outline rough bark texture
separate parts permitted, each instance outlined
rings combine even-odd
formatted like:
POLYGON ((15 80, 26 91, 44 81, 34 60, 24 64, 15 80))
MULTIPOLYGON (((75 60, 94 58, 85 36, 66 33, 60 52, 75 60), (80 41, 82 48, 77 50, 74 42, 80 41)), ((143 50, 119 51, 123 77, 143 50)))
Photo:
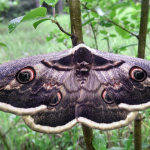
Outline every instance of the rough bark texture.
POLYGON ((78 38, 77 43, 77 44, 82 43, 83 43, 82 27, 81 18, 81 9, 80 0, 69 0, 69 9, 70 13, 71 27, 71 31, 72 35, 76 36, 78 38))
POLYGON ((84 138, 86 145, 86 150, 97 150, 93 147, 92 142, 93 137, 93 133, 92 129, 84 125, 82 125, 83 135, 84 133, 84 138))
MULTIPOLYGON (((141 17, 140 26, 140 30, 138 38, 139 41, 138 46, 138 57, 140 58, 144 58, 145 56, 145 49, 146 43, 147 27, 148 22, 149 6, 149 0, 142 0, 141 11, 141 17)), ((141 141, 142 137, 141 132, 141 115, 139 114, 137 118, 134 122, 134 141, 135 147, 134 145, 134 150, 141 150, 142 148, 141 141)))
POLYGON ((141 140, 142 139, 141 132, 141 116, 140 113, 134 122, 134 143, 135 147, 134 145, 134 150, 142 150, 141 143, 142 143, 141 140))
POLYGON ((149 0, 142 0, 141 13, 140 29, 139 36, 138 52, 138 57, 140 58, 144 58, 145 56, 145 47, 146 43, 147 27, 148 21, 149 5, 149 0))
MULTIPOLYGON (((76 44, 83 43, 82 27, 81 20, 81 9, 80 0, 69 0, 69 8, 70 12, 71 28, 71 34, 75 36, 77 39, 76 44)), ((92 129, 84 125, 82 125, 83 135, 84 133, 84 138, 86 146, 86 149, 89 150, 95 150, 92 144, 93 134, 93 133, 92 129)))

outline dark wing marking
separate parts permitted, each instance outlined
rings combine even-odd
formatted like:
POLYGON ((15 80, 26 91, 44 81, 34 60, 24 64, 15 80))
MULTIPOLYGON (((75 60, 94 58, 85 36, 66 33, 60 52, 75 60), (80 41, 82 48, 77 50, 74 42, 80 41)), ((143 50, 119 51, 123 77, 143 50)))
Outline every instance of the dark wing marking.
POLYGON ((121 64, 117 67, 113 67, 106 70, 96 70, 95 73, 99 80, 105 87, 110 96, 112 97, 114 102, 118 105, 119 108, 128 110, 129 111, 137 111, 144 110, 150 107, 150 62, 146 60, 132 57, 114 54, 107 53, 96 51, 96 54, 100 57, 102 57, 111 61, 121 61, 125 62, 121 64), (142 81, 134 80, 130 73, 131 69, 133 68, 141 68, 142 71, 143 69, 143 74, 145 74, 145 76, 142 81))
POLYGON ((59 89, 64 83, 69 76, 71 72, 67 69, 66 65, 66 69, 60 70, 55 69, 54 64, 51 68, 41 62, 41 59, 45 61, 49 60, 53 61, 58 60, 59 63, 63 65, 67 64, 69 69, 71 60, 68 55, 69 50, 66 51, 57 53, 56 53, 31 57, 18 60, 3 64, 0 67, 0 109, 7 112, 11 112, 15 114, 22 115, 31 115, 43 110, 46 109, 52 98, 58 93, 59 89), (22 84, 18 82, 17 77, 17 73, 24 68, 27 68, 28 66, 33 68, 35 72, 35 79, 26 84, 22 84), (67 61, 63 59, 67 57, 68 57, 67 61))
POLYGON ((82 89, 80 97, 76 106, 76 117, 78 121, 79 122, 84 124, 90 127, 95 128, 102 130, 108 130, 117 128, 122 127, 127 125, 136 118, 137 114, 137 112, 130 112, 124 109, 122 109, 118 108, 117 104, 113 100, 111 103, 107 103, 102 97, 102 94, 105 88, 105 85, 99 81, 97 76, 95 75, 94 71, 91 71, 87 82, 83 89, 82 89), (92 84, 94 86, 91 86, 91 82, 92 84), (92 87, 92 91, 91 89, 92 87))

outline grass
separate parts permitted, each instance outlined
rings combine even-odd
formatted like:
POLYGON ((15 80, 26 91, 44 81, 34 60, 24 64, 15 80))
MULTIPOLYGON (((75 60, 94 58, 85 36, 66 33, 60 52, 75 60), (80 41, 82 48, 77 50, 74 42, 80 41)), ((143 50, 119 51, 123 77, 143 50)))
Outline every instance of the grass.
MULTIPOLYGON (((67 36, 67 43, 65 46, 63 42, 57 42, 57 38, 62 38, 63 34, 59 35, 59 31, 57 26, 50 22, 46 21, 35 30, 32 25, 34 21, 29 21, 19 25, 17 29, 13 33, 8 33, 7 25, 0 23, 0 41, 8 45, 8 48, 0 46, 0 62, 3 63, 12 60, 24 57, 53 52, 60 51, 66 49, 71 46, 71 40, 67 36), (46 39, 50 32, 56 32, 54 37, 49 43, 46 39)), ((70 130, 62 133, 63 134, 49 135, 35 132, 30 129, 24 124, 22 120, 18 121, 20 117, 8 113, 0 112, 0 130, 5 136, 6 140, 9 144, 10 150, 23 150, 27 149, 34 150, 38 149, 43 150, 74 150, 76 149, 81 150, 85 149, 81 127, 77 125, 70 130), (18 123, 14 125, 17 121, 18 123)), ((129 136, 132 136, 132 131, 133 129, 131 125, 130 126, 119 129, 106 132, 102 132, 108 140, 108 147, 119 147, 121 146, 127 149, 127 141, 131 142, 133 149, 133 138, 129 139, 129 136)), ((117 35, 118 36, 114 38, 110 38, 110 45, 112 50, 116 49, 125 45, 137 44, 137 40, 134 36, 126 40, 117 35)), ((91 47, 95 47, 94 40, 92 35, 88 26, 85 26, 83 30, 84 34, 84 40, 85 44, 91 47)), ((69 16, 64 15, 58 17, 58 21, 65 30, 69 32, 70 31, 69 22, 69 16)), ((107 43, 104 39, 104 35, 100 34, 97 37, 99 50, 108 51, 107 43)), ((149 137, 149 128, 143 124, 142 133, 143 131, 143 145, 148 143, 149 137)), ((137 45, 133 46, 129 46, 127 51, 121 51, 122 54, 135 56, 137 51, 137 45)), ((1 136, 0 147, 2 150, 6 149, 4 142, 1 136)), ((116 34, 113 26, 109 31, 110 34, 116 34)), ((147 119, 145 119, 146 124, 150 125, 150 121, 147 119)), ((99 130, 94 130, 94 133, 99 133, 99 130)), ((142 114, 147 115, 146 111, 142 114)), ((149 51, 146 52, 149 54, 149 51)))
MULTIPOLYGON (((44 22, 44 23, 37 27, 36 31, 32 25, 34 21, 29 21, 27 22, 21 23, 16 30, 11 33, 8 33, 8 29, 6 24, 4 24, 0 23, 0 42, 6 43, 7 44, 9 48, 0 47, 1 52, 0 59, 1 62, 4 62, 16 59, 23 57, 30 56, 47 53, 63 50, 68 49, 66 48, 71 47, 71 41, 69 37, 67 37, 67 46, 64 45, 63 42, 57 42, 57 38, 59 38, 58 31, 60 34, 60 32, 57 26, 49 21, 44 22), (52 40, 48 42, 47 42, 46 38, 52 31, 57 37, 52 40)), ((114 27, 113 27, 109 29, 109 35, 114 33, 118 36, 114 38, 110 37, 109 42, 110 40, 110 46, 112 50, 126 45, 137 44, 137 40, 135 37, 131 37, 131 38, 127 40, 123 39, 115 33, 114 27)), ((95 47, 94 39, 91 32, 90 28, 86 25, 83 30, 84 34, 84 40, 85 44, 91 47, 95 47)), ((60 15, 57 19, 61 25, 65 30, 69 32, 70 31, 69 22, 69 16, 65 15, 61 16, 60 15)), ((107 42, 104 38, 104 34, 99 34, 97 37, 98 44, 99 50, 104 51, 108 51, 107 42)), ((123 52, 122 54, 130 55, 134 55, 137 50, 137 45, 130 47, 128 47, 128 50, 123 52)), ((100 27, 101 30, 105 30, 105 28, 100 27)), ((60 35, 64 37, 64 34, 60 35)), ((106 30, 108 30, 107 27, 106 30)))

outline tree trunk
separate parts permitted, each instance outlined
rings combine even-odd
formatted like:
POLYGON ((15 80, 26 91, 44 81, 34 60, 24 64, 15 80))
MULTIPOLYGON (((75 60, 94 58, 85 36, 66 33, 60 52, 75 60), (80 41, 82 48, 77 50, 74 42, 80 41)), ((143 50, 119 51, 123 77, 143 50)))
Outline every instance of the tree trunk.
MULTIPOLYGON (((142 0, 141 9, 141 15, 140 26, 140 30, 138 38, 139 41, 138 46, 138 56, 139 58, 143 58, 144 60, 145 54, 146 39, 147 31, 148 18, 149 12, 149 0, 142 0)), ((134 150, 141 150, 142 148, 141 142, 142 137, 141 130, 141 118, 142 118, 140 114, 139 114, 137 118, 134 122, 134 143, 135 147, 134 145, 134 150)))
POLYGON ((58 14, 61 14, 63 10, 63 1, 61 0, 59 0, 57 4, 58 14))
POLYGON ((34 0, 35 4, 35 7, 38 8, 40 6, 39 1, 40 0, 34 0))

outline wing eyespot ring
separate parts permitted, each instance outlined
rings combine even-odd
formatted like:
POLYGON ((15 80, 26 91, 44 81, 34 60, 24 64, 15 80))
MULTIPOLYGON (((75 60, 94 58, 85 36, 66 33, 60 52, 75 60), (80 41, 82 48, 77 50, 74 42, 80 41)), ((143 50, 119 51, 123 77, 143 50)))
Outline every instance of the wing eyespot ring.
POLYGON ((26 84, 32 81, 35 77, 35 70, 31 67, 27 67, 22 69, 16 74, 16 78, 18 82, 22 84, 26 84))
POLYGON ((101 96, 104 101, 105 102, 109 104, 112 104, 113 102, 113 101, 110 97, 105 89, 104 89, 101 96))
POLYGON ((134 68, 133 66, 130 70, 129 74, 130 78, 136 81, 141 82, 145 80, 147 76, 147 75, 146 71, 139 67, 135 66, 134 68))
POLYGON ((60 103, 60 102, 62 99, 62 95, 60 91, 58 92, 57 93, 51 100, 49 105, 53 107, 54 106, 55 106, 60 103))

